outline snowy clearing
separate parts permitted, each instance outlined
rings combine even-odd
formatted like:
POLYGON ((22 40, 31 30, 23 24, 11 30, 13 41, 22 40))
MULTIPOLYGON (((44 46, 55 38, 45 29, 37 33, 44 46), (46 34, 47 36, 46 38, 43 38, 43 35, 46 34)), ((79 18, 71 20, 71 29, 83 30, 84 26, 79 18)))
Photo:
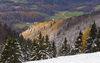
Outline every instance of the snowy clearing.
POLYGON ((100 63, 100 52, 95 52, 97 53, 93 53, 83 54, 70 56, 64 56, 56 58, 45 60, 36 61, 24 62, 22 63, 100 63))

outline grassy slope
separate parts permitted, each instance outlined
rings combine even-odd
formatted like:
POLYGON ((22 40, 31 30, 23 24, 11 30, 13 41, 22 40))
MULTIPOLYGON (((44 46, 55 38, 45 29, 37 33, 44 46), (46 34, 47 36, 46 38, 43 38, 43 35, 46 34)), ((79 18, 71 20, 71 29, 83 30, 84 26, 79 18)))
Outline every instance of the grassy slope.
POLYGON ((55 13, 55 16, 51 16, 51 18, 60 19, 67 18, 75 16, 78 16, 84 14, 83 12, 79 12, 75 11, 74 12, 64 11, 55 11, 58 13, 55 13))
MULTIPOLYGON (((59 20, 60 19, 67 18, 75 16, 78 16, 83 14, 83 12, 79 12, 75 11, 74 12, 64 11, 56 11, 55 15, 54 16, 50 16, 47 14, 39 12, 34 12, 34 11, 32 12, 40 15, 45 16, 46 16, 44 19, 44 21, 51 21, 52 19, 53 18, 59 20)), ((22 28, 28 25, 25 24, 27 23, 17 23, 19 24, 14 24, 14 27, 17 27, 22 28), (21 26, 21 24, 22 24, 22 25, 21 26)), ((27 3, 27 0, 11 0, 11 1, 23 3, 27 3)), ((33 5, 30 9, 37 9, 37 5, 33 5)), ((85 6, 82 6, 83 9, 85 6)), ((79 6, 79 8, 80 8, 80 7, 79 6)))
POLYGON ((9 0, 12 1, 22 3, 27 3, 27 0, 9 0))
POLYGON ((67 14, 67 17, 70 17, 82 15, 85 13, 81 12, 73 11, 75 12, 67 12, 68 16, 67 14))
POLYGON ((77 9, 82 9, 86 7, 87 6, 81 6, 79 7, 75 8, 77 9))
POLYGON ((33 6, 29 9, 37 9, 37 5, 31 5, 33 6))
MULTIPOLYGON (((39 12, 34 12, 34 11, 32 12, 40 15, 45 16, 47 17, 44 18, 45 22, 53 20, 51 19, 53 18, 57 20, 71 17, 76 16, 78 16, 84 14, 83 12, 79 12, 75 11, 74 12, 64 11, 56 11, 55 15, 54 16, 50 16, 47 14, 39 12)), ((23 27, 31 25, 31 24, 22 23, 21 23, 14 24, 14 27, 23 28, 23 27)))
POLYGON ((21 23, 14 24, 14 27, 23 28, 26 26, 34 25, 32 24, 34 23, 29 23, 29 24, 21 22, 21 23))
POLYGON ((96 10, 100 9, 100 5, 97 5, 97 6, 93 8, 96 10))

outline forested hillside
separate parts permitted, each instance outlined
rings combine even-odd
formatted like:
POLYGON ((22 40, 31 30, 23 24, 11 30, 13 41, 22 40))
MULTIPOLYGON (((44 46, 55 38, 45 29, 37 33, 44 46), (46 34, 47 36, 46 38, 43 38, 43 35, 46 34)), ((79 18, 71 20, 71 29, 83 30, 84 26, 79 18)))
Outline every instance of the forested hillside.
POLYGON ((22 33, 20 34, 26 39, 30 38, 32 40, 37 37, 40 31, 41 31, 42 35, 45 36, 47 34, 49 36, 50 40, 51 41, 55 40, 56 44, 56 46, 59 48, 57 49, 61 48, 58 46, 61 46, 62 42, 63 42, 65 37, 68 39, 68 42, 71 46, 75 44, 74 43, 77 37, 80 30, 82 30, 82 32, 86 32, 84 31, 88 28, 86 27, 91 27, 92 23, 95 21, 99 28, 99 23, 100 23, 99 19, 100 13, 99 15, 99 11, 97 12, 93 12, 93 13, 81 16, 74 17, 60 20, 57 21, 57 20, 47 22, 41 23, 40 23, 36 25, 31 26, 31 27, 22 33))
POLYGON ((100 22, 100 16, 99 12, 98 14, 92 13, 95 15, 90 14, 84 17, 79 17, 81 16, 76 17, 68 18, 70 19, 65 19, 57 21, 44 22, 44 23, 35 24, 34 27, 29 28, 28 30, 23 33, 23 36, 22 35, 18 36, 18 33, 16 31, 12 30, 5 24, 2 29, 7 33, 3 39, 4 39, 1 46, 2 46, 1 49, 2 49, 0 57, 0 62, 11 62, 13 63, 17 61, 19 63, 25 62, 28 61, 34 61, 47 59, 54 58, 61 56, 73 55, 77 54, 86 53, 90 53, 100 51, 100 24, 99 26, 100 22), (27 36, 28 34, 28 38, 27 36), (22 37, 24 36, 24 38, 22 37))

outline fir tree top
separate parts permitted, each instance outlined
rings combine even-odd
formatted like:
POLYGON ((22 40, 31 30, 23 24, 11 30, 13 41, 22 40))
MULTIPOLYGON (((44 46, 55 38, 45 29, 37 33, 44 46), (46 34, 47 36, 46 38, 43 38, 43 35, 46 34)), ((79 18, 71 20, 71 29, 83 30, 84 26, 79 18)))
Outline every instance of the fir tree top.
POLYGON ((96 36, 97 30, 96 25, 94 20, 94 23, 92 25, 89 36, 92 37, 93 41, 94 40, 96 36))

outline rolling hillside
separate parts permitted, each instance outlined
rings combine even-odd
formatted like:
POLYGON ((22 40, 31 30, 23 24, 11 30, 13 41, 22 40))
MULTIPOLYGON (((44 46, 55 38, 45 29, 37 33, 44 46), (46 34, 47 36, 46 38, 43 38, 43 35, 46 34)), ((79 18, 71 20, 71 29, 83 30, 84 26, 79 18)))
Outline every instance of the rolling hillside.
MULTIPOLYGON (((61 25, 65 22, 63 21, 66 21, 66 19, 62 20, 56 21, 58 20, 46 22, 37 24, 38 25, 34 25, 24 32, 21 34, 25 37, 24 38, 28 39, 28 38, 32 39, 36 37, 37 37, 41 30, 41 32, 42 32, 44 36, 47 34, 51 37, 49 38, 55 37, 53 36, 57 35, 57 32, 60 31, 58 30, 63 28, 59 26, 63 26, 61 25)), ((67 23, 66 22, 66 24, 67 24, 67 23)))
POLYGON ((52 21, 36 24, 38 25, 34 25, 22 33, 20 34, 23 35, 25 39, 31 38, 30 39, 32 40, 37 37, 39 32, 41 31, 44 37, 47 33, 49 35, 50 41, 51 41, 55 40, 56 44, 56 45, 58 48, 59 50, 59 47, 62 43, 64 41, 63 37, 64 39, 66 37, 68 41, 68 43, 72 46, 73 45, 75 41, 77 36, 78 36, 79 31, 82 30, 83 34, 84 33, 87 27, 91 27, 91 24, 95 21, 98 27, 100 26, 99 23, 100 25, 100 20, 99 22, 100 18, 100 14, 96 14, 98 15, 94 15, 86 17, 83 17, 79 18, 81 17, 77 18, 73 17, 74 18, 69 18, 57 21, 55 20, 56 21, 52 21))
POLYGON ((13 29, 17 30, 20 33, 26 30, 31 24, 27 25, 27 23, 41 22, 45 22, 52 21, 52 19, 59 20, 66 18, 74 17, 77 16, 89 13, 95 11, 99 10, 100 8, 99 3, 100 5, 100 1, 98 0, 83 0, 85 1, 81 0, 80 1, 78 0, 47 0, 49 1, 45 0, 0 0, 0 19, 1 19, 3 24, 6 23, 13 29), (22 23, 24 23, 23 25, 19 25, 22 23), (20 26, 22 27, 19 27, 20 26))

